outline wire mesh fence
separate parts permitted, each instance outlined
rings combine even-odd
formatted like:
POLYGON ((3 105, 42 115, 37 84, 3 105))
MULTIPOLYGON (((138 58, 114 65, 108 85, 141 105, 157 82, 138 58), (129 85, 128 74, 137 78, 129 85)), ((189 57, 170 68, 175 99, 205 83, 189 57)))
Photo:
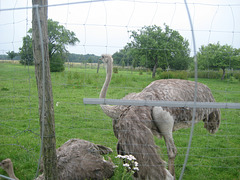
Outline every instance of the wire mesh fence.
MULTIPOLYGON (((182 75, 180 71, 170 70, 159 70, 155 79, 152 79, 152 72, 147 68, 142 67, 134 68, 129 57, 126 57, 125 65, 116 65, 118 72, 113 74, 106 100, 98 100, 99 95, 105 79, 105 68, 102 64, 98 74, 96 64, 91 63, 87 64, 87 60, 72 62, 67 59, 65 65, 65 71, 51 74, 53 88, 55 121, 57 148, 70 139, 75 138, 87 140, 96 144, 104 145, 113 149, 113 153, 108 155, 119 168, 115 169, 115 174, 112 179, 122 178, 123 169, 120 168, 121 162, 115 158, 117 154, 116 145, 118 140, 114 135, 112 124, 112 119, 105 115, 98 104, 114 104, 121 103, 128 106, 137 104, 145 106, 149 103, 157 103, 157 105, 174 106, 176 102, 120 101, 126 94, 140 92, 154 80, 159 79, 166 74, 165 78, 178 78, 182 75), (89 100, 93 100, 93 105, 88 105, 82 100, 89 100)), ((192 57, 193 53, 192 33, 188 20, 184 2, 176 1, 172 2, 154 1, 102 1, 62 2, 58 4, 49 0, 49 17, 57 21, 62 25, 75 32, 80 41, 76 46, 66 48, 71 52, 82 54, 89 54, 114 53, 131 41, 131 31, 139 29, 146 26, 155 24, 161 26, 165 23, 180 32, 181 35, 189 41, 192 57)), ((203 103, 204 106, 221 108, 221 124, 217 133, 212 135, 205 130, 203 122, 195 124, 192 143, 190 147, 188 161, 184 172, 183 179, 239 179, 239 116, 239 80, 233 74, 239 74, 238 68, 227 69, 227 79, 220 81, 222 70, 213 71, 210 67, 204 71, 198 70, 198 77, 197 81, 205 84, 210 88, 217 103, 203 103), (213 73, 220 74, 212 80, 213 73)), ((20 179, 34 179, 37 169, 41 144, 38 105, 38 98, 34 67, 1 61, 1 87, 0 150, 0 160, 11 158, 14 164, 15 174, 20 179)), ((197 51, 200 46, 218 42, 239 48, 240 31, 238 23, 240 5, 234 1, 227 4, 223 2, 189 2, 188 4, 193 22, 197 51), (222 20, 226 24, 218 23, 222 20)), ((16 52, 22 45, 22 39, 31 27, 31 13, 32 9, 30 1, 15 1, 10 4, 1 1, 0 16, 1 20, 2 38, 0 45, 0 55, 12 50, 16 52)), ((176 178, 180 177, 189 142, 190 128, 178 130, 173 133, 175 144, 178 151, 175 163, 176 178)), ((155 138, 155 142, 159 147, 158 151, 163 160, 168 161, 167 148, 163 140, 155 138)), ((178 105, 191 108, 198 106, 192 102, 177 102, 178 105)), ((184 70, 184 79, 194 80, 191 70, 184 70)), ((2 169, 0 174, 7 175, 2 169)), ((232 67, 230 60, 227 67, 232 67)), ((149 62, 151 57, 145 57, 149 62)), ((170 61, 168 58, 162 61, 170 61)))

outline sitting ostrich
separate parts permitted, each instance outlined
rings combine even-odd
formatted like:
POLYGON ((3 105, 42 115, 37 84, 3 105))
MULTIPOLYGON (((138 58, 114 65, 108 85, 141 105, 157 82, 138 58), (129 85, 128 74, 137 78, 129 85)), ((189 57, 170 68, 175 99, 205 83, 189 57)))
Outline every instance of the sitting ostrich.
MULTIPOLYGON (((127 106, 120 106, 100 105, 105 114, 113 119, 113 128, 115 135, 118 139, 118 153, 123 154, 134 154, 139 162, 140 169, 139 173, 140 179, 166 179, 167 172, 162 165, 164 164, 163 162, 157 154, 156 146, 153 140, 153 135, 159 137, 163 136, 166 144, 168 155, 168 165, 170 173, 175 177, 174 162, 177 152, 171 132, 184 128, 190 127, 192 118, 193 108, 181 107, 174 108, 168 107, 127 106), (156 178, 157 175, 153 173, 157 173, 160 175, 156 178)), ((130 93, 122 99, 135 100, 146 100, 169 101, 194 101, 195 82, 191 81, 174 79, 155 80, 139 93, 130 93)), ((195 122, 204 121, 204 127, 211 133, 217 132, 220 124, 220 109, 202 108, 197 108, 196 111, 195 122)), ((102 55, 101 59, 106 66, 106 78, 100 94, 100 98, 106 98, 106 93, 112 77, 113 60, 111 55, 102 55)), ((197 102, 215 102, 212 94, 209 88, 205 85, 198 83, 198 91, 197 102)))
MULTIPOLYGON (((110 178, 113 175, 115 166, 111 161, 106 161, 101 155, 110 153, 113 151, 109 148, 101 145, 97 145, 85 140, 77 139, 70 139, 57 149, 57 160, 58 176, 58 180, 62 180, 89 179, 98 179, 98 180, 110 178)), ((12 163, 10 159, 2 160, 1 165, 4 170, 8 173, 9 177, 18 180, 14 174, 13 167, 12 163)), ((36 180, 44 180, 44 173, 36 178, 36 180)))

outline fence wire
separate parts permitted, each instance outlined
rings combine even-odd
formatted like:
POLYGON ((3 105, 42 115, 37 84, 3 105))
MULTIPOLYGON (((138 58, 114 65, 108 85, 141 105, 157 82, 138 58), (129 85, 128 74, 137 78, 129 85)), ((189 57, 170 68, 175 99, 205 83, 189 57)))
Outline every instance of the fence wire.
MULTIPOLYGON (((95 66, 91 64, 74 64, 66 69, 64 73, 52 74, 54 80, 53 85, 55 88, 54 97, 56 121, 58 146, 70 138, 78 137, 98 143, 102 143, 115 148, 116 139, 107 139, 108 136, 113 136, 111 122, 103 114, 96 117, 100 109, 95 106, 88 106, 85 104, 99 104, 122 105, 145 106, 180 107, 199 108, 219 108, 224 109, 223 114, 226 118, 228 113, 235 112, 240 108, 240 103, 230 103, 227 98, 229 92, 238 95, 240 91, 234 92, 230 90, 218 90, 216 94, 225 93, 226 98, 226 102, 196 102, 140 101, 117 99, 113 92, 111 95, 112 99, 97 99, 104 77, 95 76, 95 66), (97 83, 93 83, 89 76, 94 76, 97 83), (81 95, 76 95, 81 89, 85 89, 81 95), (75 131, 71 135, 67 130, 75 131), (81 109, 82 114, 74 109, 81 109), (97 136, 104 136, 100 141, 97 136), (89 95, 89 89, 94 90, 89 95), (98 127, 95 122, 99 123, 98 127), (77 68, 72 71, 75 66, 77 68), (82 75, 84 79, 80 79, 82 75), (91 132, 95 132, 94 136, 91 132)), ((191 7, 204 6, 217 8, 210 24, 210 29, 178 28, 181 32, 189 32, 194 33, 209 32, 208 41, 209 43, 214 33, 232 34, 232 44, 234 44, 240 33, 237 28, 237 24, 234 24, 231 31, 224 29, 212 29, 216 17, 220 11, 221 7, 230 7, 234 23, 237 18, 232 9, 236 7, 240 7, 238 3, 230 5, 221 4, 185 2, 177 2, 133 1, 129 0, 120 2, 134 3, 130 17, 126 20, 126 24, 113 24, 108 14, 112 14, 108 8, 108 3, 116 3, 116 1, 97 0, 95 1, 90 1, 72 2, 48 5, 49 9, 68 7, 67 22, 60 22, 60 24, 65 24, 70 28, 75 27, 84 34, 80 44, 76 46, 81 49, 80 53, 88 53, 90 48, 100 49, 104 52, 111 52, 116 49, 122 48, 121 44, 112 43, 111 38, 113 29, 118 29, 125 30, 128 35, 131 30, 140 28, 143 26, 132 23, 135 19, 134 15, 137 11, 137 5, 147 3, 156 5, 156 9, 150 23, 153 24, 157 18, 162 19, 156 10, 162 5, 172 5, 175 9, 171 15, 171 24, 174 24, 174 19, 177 13, 177 5, 191 5, 191 7), (70 17, 71 7, 85 5, 89 5, 87 14, 82 22, 73 22, 70 17), (104 23, 91 23, 91 5, 104 3, 102 11, 105 11, 104 23), (88 31, 93 29, 104 31, 104 38, 90 43, 88 31)), ((26 152, 22 158, 27 162, 29 159, 34 158, 33 166, 40 165, 40 159, 38 155, 41 145, 39 137, 38 117, 35 115, 38 110, 35 100, 37 96, 33 78, 34 70, 28 66, 28 73, 18 77, 24 71, 17 67, 11 67, 11 73, 15 77, 8 77, 1 75, 0 77, 3 82, 0 98, 3 101, 10 99, 8 107, 4 102, 5 107, 1 106, 1 110, 3 114, 0 119, 0 130, 6 129, 1 135, 0 145, 0 160, 11 155, 5 150, 1 150, 1 148, 9 146, 13 149, 12 153, 16 153, 17 146, 22 151, 26 152), (17 81, 28 82, 26 86, 21 89, 15 85, 17 81), (39 141, 32 146, 31 142, 24 142, 21 138, 25 136, 33 141, 39 141), (29 104, 23 107, 19 107, 17 103, 22 101, 29 104), (25 113, 29 111, 28 118, 19 115, 19 111, 25 113), (12 85, 8 87, 5 81, 11 81, 12 85), (19 127, 19 121, 23 127, 19 127), (24 124, 28 124, 27 128, 24 124), (27 90, 28 93, 23 93, 27 90)), ((213 136, 207 134, 199 135, 197 133, 181 131, 182 132, 175 132, 175 136, 186 139, 185 144, 180 144, 177 148, 181 151, 178 156, 186 157, 184 164, 178 162, 176 165, 181 171, 179 179, 182 179, 187 162, 187 157, 191 158, 196 157, 200 159, 198 164, 189 162, 188 166, 195 167, 239 169, 239 165, 235 164, 227 166, 219 166, 204 164, 203 159, 211 159, 216 160, 221 159, 235 159, 240 157, 237 154, 233 155, 227 154, 228 151, 239 151, 238 147, 231 148, 231 143, 226 147, 212 147, 210 138, 213 136), (190 149, 192 150, 196 149, 202 151, 211 151, 220 152, 219 156, 195 154, 189 153, 190 149), (191 145, 192 136, 199 136, 206 141, 206 146, 191 145), (181 152, 188 152, 186 154, 181 152)), ((229 126, 234 125, 239 128, 239 112, 231 119, 223 119, 222 125, 228 130, 222 134, 213 135, 217 139, 226 139, 229 143, 231 138, 235 138, 238 144, 239 134, 232 134, 229 126)), ((6 52, 7 48, 3 47, 9 44, 13 45, 13 51, 21 41, 17 32, 14 28, 13 39, 6 42, 0 42, 0 52, 6 52)), ((39 9, 33 6, 27 6, 8 8, 0 8, 0 17, 6 12, 39 9)), ((30 24, 31 19, 16 20, 17 16, 15 14, 13 22, 0 24, 0 27, 11 26, 15 26, 22 23, 30 24)), ((112 88, 115 91, 122 91, 126 94, 137 89, 127 84, 124 88, 115 84, 112 88)), ((191 9, 188 11, 189 19, 194 19, 195 15, 191 9)), ((195 49, 192 52, 196 58, 196 43, 192 41, 192 45, 195 49)), ((197 73, 197 67, 195 67, 195 81, 198 82, 197 73)), ((128 72, 129 77, 133 74, 132 67, 128 72)), ((11 179, 1 174, 0 177, 7 179, 11 179)), ((197 26, 197 21, 193 21, 192 25, 197 26)), ((101 67, 100 74, 105 70, 101 67)), ((127 43, 131 39, 127 36, 127 43)), ((163 156, 168 155, 164 151, 163 156)), ((193 123, 192 130, 196 124, 193 123)), ((196 132, 203 131, 195 129, 196 132)), ((229 83, 229 88, 231 87, 231 83, 229 83)), ((139 87, 137 90, 142 91, 139 87)), ((115 35, 117 37, 120 33, 115 35)), ((164 144, 160 144, 164 147, 164 144)))

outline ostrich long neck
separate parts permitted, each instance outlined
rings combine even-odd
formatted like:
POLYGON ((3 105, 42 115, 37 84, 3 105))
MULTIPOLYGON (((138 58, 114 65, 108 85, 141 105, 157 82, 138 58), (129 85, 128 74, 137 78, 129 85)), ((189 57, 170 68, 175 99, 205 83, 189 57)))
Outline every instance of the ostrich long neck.
POLYGON ((17 180, 20 180, 15 176, 14 171, 12 166, 10 166, 10 168, 6 170, 6 171, 10 178, 17 180))
MULTIPOLYGON (((108 89, 108 87, 110 83, 112 75, 112 67, 113 69, 112 59, 108 59, 106 70, 106 78, 103 86, 101 90, 99 98, 106 98, 106 94, 108 89)), ((114 119, 116 119, 118 116, 117 110, 114 108, 117 106, 104 105, 100 105, 104 113, 108 116, 114 119)))
POLYGON ((106 98, 106 94, 108 89, 108 87, 110 83, 112 75, 112 63, 109 59, 110 62, 107 63, 106 72, 106 78, 103 86, 101 90, 99 98, 106 98))

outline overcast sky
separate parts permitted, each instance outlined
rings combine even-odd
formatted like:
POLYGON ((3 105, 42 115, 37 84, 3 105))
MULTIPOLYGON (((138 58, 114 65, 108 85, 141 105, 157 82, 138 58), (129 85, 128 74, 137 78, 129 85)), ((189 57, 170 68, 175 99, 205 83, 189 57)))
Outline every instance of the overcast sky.
MULTIPOLYGON (((172 1, 168 0, 109 0, 96 2, 83 0, 78 3, 72 3, 80 1, 66 0, 48 0, 49 5, 58 4, 64 4, 66 5, 53 6, 48 8, 48 17, 59 22, 69 30, 74 31, 80 41, 76 46, 69 46, 68 49, 71 53, 86 54, 93 54, 100 55, 104 53, 112 54, 121 49, 129 42, 130 30, 137 30, 144 26, 155 25, 163 27, 164 23, 168 25, 173 29, 179 31, 181 35, 189 41, 191 50, 193 50, 191 31, 186 9, 183 1, 177 0, 172 1)), ((190 12, 193 23, 197 49, 202 45, 206 45, 212 43, 229 44, 236 48, 240 48, 240 4, 239 0, 188 0, 190 12)), ((22 44, 22 39, 31 26, 32 9, 10 10, 4 10, 9 8, 32 7, 31 0, 0 0, 0 32, 1 36, 0 41, 0 54, 4 54, 8 51, 13 51, 18 52, 22 44)))

